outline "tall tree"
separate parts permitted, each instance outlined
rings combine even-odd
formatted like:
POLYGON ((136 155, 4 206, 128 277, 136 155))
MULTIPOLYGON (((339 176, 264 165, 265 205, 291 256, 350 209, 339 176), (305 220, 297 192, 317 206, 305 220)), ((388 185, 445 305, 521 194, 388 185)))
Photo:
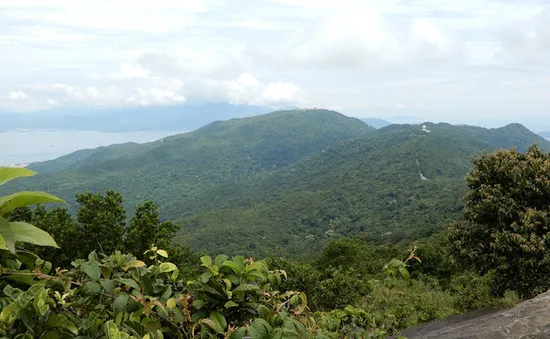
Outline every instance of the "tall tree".
POLYGON ((33 250, 42 258, 52 263, 54 267, 69 266, 72 260, 76 258, 85 258, 88 253, 87 248, 81 246, 82 239, 79 225, 73 218, 66 208, 54 208, 47 211, 43 206, 39 206, 35 209, 32 221, 33 224, 51 234, 58 243, 59 249, 39 248, 33 250))
POLYGON ((501 295, 506 289, 516 290, 522 297, 530 297, 548 289, 550 285, 550 154, 544 153, 535 144, 525 153, 521 153, 514 149, 497 151, 489 154, 484 154, 474 161, 474 167, 466 177, 467 183, 470 190, 466 197, 465 212, 465 220, 450 226, 450 239, 457 258, 464 264, 471 265, 483 274, 494 270, 495 291, 501 295))
POLYGON ((80 246, 88 252, 94 250, 108 254, 112 253, 118 249, 122 249, 123 244, 126 220, 126 211, 122 205, 123 199, 121 194, 112 190, 108 190, 104 195, 100 193, 94 194, 88 192, 76 195, 77 201, 80 205, 77 214, 77 220, 80 225, 80 246))
POLYGON ((142 257, 143 253, 150 248, 153 244, 160 248, 166 249, 170 246, 171 240, 178 227, 173 223, 169 221, 161 223, 158 212, 158 205, 150 201, 142 204, 137 207, 136 212, 129 225, 126 231, 127 233, 125 243, 126 250, 138 257, 142 257))

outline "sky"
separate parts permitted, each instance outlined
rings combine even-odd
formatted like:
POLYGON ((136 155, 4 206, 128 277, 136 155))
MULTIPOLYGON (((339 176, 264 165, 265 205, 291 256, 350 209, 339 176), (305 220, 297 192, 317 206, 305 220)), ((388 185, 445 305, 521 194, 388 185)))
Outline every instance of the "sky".
POLYGON ((359 117, 417 116, 424 120, 482 124, 518 121, 535 127, 550 123, 550 68, 550 24, 550 0, 192 0, 93 0, 0 0, 0 110, 25 113, 49 109, 170 105, 200 102, 265 105, 270 107, 311 106, 331 108, 359 117))

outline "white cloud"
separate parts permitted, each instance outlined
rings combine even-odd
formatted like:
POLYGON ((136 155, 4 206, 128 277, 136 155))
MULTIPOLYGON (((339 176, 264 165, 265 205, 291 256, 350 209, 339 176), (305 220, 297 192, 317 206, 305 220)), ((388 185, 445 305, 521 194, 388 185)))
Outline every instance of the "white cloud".
POLYGON ((27 97, 27 95, 22 91, 15 91, 17 92, 12 92, 8 93, 8 94, 7 98, 11 100, 19 100, 26 99, 27 97))
POLYGON ((243 104, 264 105, 268 106, 277 105, 282 105, 294 103, 304 103, 303 94, 299 87, 295 84, 288 82, 281 81, 264 84, 259 81, 255 76, 249 73, 242 73, 237 79, 225 82, 227 89, 227 95, 229 102, 237 104, 243 104))
POLYGON ((53 107, 152 105, 180 104, 192 100, 222 101, 271 105, 296 105, 312 103, 344 109, 355 109, 375 115, 379 106, 398 108, 396 103, 402 105, 401 112, 416 106, 444 114, 452 109, 472 110, 481 107, 483 112, 508 112, 511 107, 530 107, 534 110, 548 107, 550 44, 550 4, 541 1, 483 0, 444 1, 440 0, 260 0, 243 3, 218 0, 179 1, 175 0, 93 0, 5 0, 0 6, 0 45, 10 52, 0 54, 0 109, 25 110, 53 107))

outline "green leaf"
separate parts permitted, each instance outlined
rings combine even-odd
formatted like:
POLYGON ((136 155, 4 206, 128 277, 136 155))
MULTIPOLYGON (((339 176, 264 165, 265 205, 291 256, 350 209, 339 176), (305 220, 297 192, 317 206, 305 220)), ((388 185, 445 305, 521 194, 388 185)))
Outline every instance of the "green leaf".
POLYGON ((31 252, 22 250, 17 250, 16 255, 18 260, 19 260, 31 271, 35 269, 36 265, 36 260, 40 258, 35 254, 31 252))
POLYGON ((200 258, 200 259, 202 263, 205 267, 210 268, 212 265, 212 258, 209 256, 204 256, 200 258))
POLYGON ((34 299, 34 305, 35 309, 41 316, 45 316, 48 310, 49 310, 49 305, 45 302, 48 297, 48 290, 44 289, 37 293, 37 294, 34 299))
POLYGON ((159 249, 156 253, 161 256, 165 258, 168 258, 168 253, 164 250, 159 249))
POLYGON ((243 339, 246 334, 246 327, 242 327, 233 331, 230 336, 229 339, 243 339))
POLYGON ((112 307, 114 312, 117 313, 123 312, 125 310, 129 297, 126 293, 122 293, 118 295, 113 302, 112 307))
POLYGON ((65 203, 65 201, 53 195, 44 192, 38 191, 27 191, 23 192, 19 192, 0 198, 0 210, 3 216, 9 215, 15 209, 21 207, 46 203, 65 203))
POLYGON ((262 273, 256 270, 254 270, 247 273, 246 274, 247 278, 254 277, 252 278, 256 278, 256 280, 260 280, 261 281, 267 278, 266 277, 263 273, 262 273))
POLYGON ((212 277, 212 273, 209 271, 207 272, 205 272, 200 275, 200 278, 203 283, 204 283, 208 282, 211 277, 212 277))
POLYGON ((83 290, 86 295, 91 296, 98 296, 101 292, 101 287, 98 283, 90 281, 88 281, 83 284, 83 290))
POLYGON ((137 282, 131 279, 121 278, 120 279, 121 283, 136 289, 139 290, 139 286, 137 282))
POLYGON ((249 329, 252 338, 267 338, 271 329, 271 327, 267 321, 261 318, 258 318, 254 320, 249 329))
POLYGON ((231 301, 227 301, 224 305, 224 309, 225 308, 237 307, 240 305, 236 303, 235 302, 230 300, 231 301))
POLYGON ((260 290, 260 289, 257 285, 247 284, 240 284, 235 290, 234 288, 234 292, 254 292, 260 290))
POLYGON ((13 232, 11 224, 5 219, 1 217, 0 218, 0 249, 8 250, 12 252, 13 253, 15 253, 15 235, 13 232))
POLYGON ((198 299, 193 301, 192 305, 195 309, 199 309, 204 306, 205 303, 201 300, 198 299))
POLYGON ((224 333, 227 326, 227 323, 225 317, 220 313, 216 311, 214 311, 210 313, 209 319, 214 323, 216 327, 214 330, 218 333, 224 333))
POLYGON ((223 254, 219 254, 215 259, 215 263, 219 268, 228 258, 228 256, 223 254))
POLYGON ((162 263, 159 268, 161 273, 166 273, 171 272, 177 269, 177 267, 175 264, 171 263, 162 263))
POLYGON ((399 270, 399 272, 403 278, 405 280, 409 280, 410 276, 410 275, 408 271, 405 267, 401 267, 397 270, 399 270))
POLYGON ((262 318, 266 319, 269 314, 269 309, 264 305, 260 305, 258 308, 258 312, 262 318))
POLYGON ((10 222, 11 226, 17 242, 20 242, 32 244, 40 246, 47 246, 52 247, 59 248, 52 236, 48 233, 41 229, 30 224, 22 222, 10 222))
POLYGON ((168 308, 175 308, 177 305, 177 303, 175 299, 173 298, 171 298, 167 300, 166 304, 168 308))
POLYGON ((232 261, 226 261, 222 263, 221 268, 228 268, 232 270, 235 274, 240 276, 242 272, 238 264, 232 261))
POLYGON ((234 256, 232 259, 232 261, 236 263, 241 271, 243 271, 245 268, 245 261, 243 256, 234 256))
POLYGON ((106 332, 109 339, 121 339, 121 336, 117 326, 113 320, 110 320, 105 323, 105 332, 106 332))
POLYGON ((101 277, 101 270, 99 264, 99 262, 85 262, 81 267, 84 272, 85 273, 93 280, 98 281, 101 277))
POLYGON ((111 276, 112 272, 112 268, 103 266, 100 266, 100 268, 102 275, 104 279, 109 279, 111 276))
POLYGON ((65 315, 61 314, 51 313, 48 319, 47 324, 52 327, 56 327, 61 328, 68 330, 74 334, 77 335, 78 333, 78 329, 75 324, 70 321, 65 315))
POLYGON ((32 176, 37 174, 37 173, 26 168, 1 167, 0 168, 0 185, 2 185, 14 179, 22 177, 27 177, 32 176))
POLYGON ((113 281, 112 280, 104 279, 106 280, 101 280, 100 283, 104 290, 106 294, 113 295, 115 292, 115 286, 113 281))

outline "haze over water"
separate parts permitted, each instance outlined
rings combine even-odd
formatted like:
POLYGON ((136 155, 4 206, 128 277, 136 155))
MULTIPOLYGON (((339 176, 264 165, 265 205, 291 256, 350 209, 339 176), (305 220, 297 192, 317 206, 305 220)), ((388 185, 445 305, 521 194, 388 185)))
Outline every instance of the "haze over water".
POLYGON ((17 131, 0 133, 0 165, 9 165, 21 163, 26 163, 49 160, 78 150, 129 142, 134 142, 141 143, 154 141, 170 135, 176 134, 179 132, 170 131, 166 131, 111 133, 92 131, 65 131, 37 130, 35 131, 17 131))

